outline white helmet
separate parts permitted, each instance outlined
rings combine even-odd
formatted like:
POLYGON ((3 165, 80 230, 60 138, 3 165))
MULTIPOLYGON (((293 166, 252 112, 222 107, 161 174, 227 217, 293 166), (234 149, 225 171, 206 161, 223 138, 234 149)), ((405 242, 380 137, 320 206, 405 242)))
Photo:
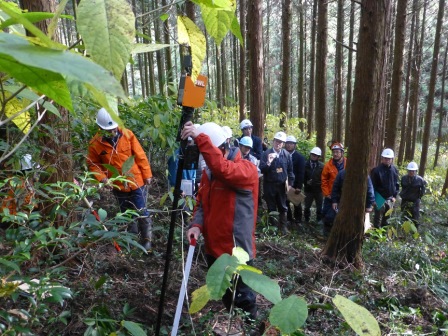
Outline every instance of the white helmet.
POLYGON ((297 142, 297 141, 295 137, 291 135, 290 135, 286 137, 286 142, 291 142, 296 144, 297 142))
POLYGON ((320 148, 318 147, 314 147, 310 152, 310 154, 314 154, 320 156, 322 155, 322 152, 320 148))
POLYGON ((227 138, 231 138, 233 135, 233 133, 230 127, 228 126, 223 126, 222 128, 225 133, 227 134, 227 138))
POLYGON ((198 128, 199 133, 200 132, 205 134, 209 136, 211 140, 213 145, 217 147, 221 146, 227 139, 227 135, 220 126, 215 123, 211 122, 208 122, 203 124, 198 128))
POLYGON ((385 158, 388 158, 393 159, 394 157, 394 153, 392 149, 388 148, 387 148, 383 150, 381 156, 385 158))
POLYGON ((112 118, 105 108, 101 108, 97 113, 96 122, 98 126, 105 130, 110 130, 114 129, 118 127, 118 125, 112 118))
POLYGON ((252 138, 248 136, 246 136, 242 137, 239 141, 239 145, 247 146, 248 147, 253 148, 253 142, 252 138))
POLYGON ((287 138, 285 133, 281 131, 277 132, 274 136, 274 139, 276 139, 283 142, 287 142, 286 141, 287 138))
POLYGON ((200 126, 200 124, 194 124, 194 126, 197 130, 200 126))
POLYGON ((40 165, 32 160, 32 158, 31 154, 25 154, 20 160, 21 170, 25 170, 36 169, 40 168, 40 165))
POLYGON ((240 129, 243 129, 247 127, 253 127, 253 125, 250 120, 246 119, 242 121, 241 121, 240 125, 240 129))
POLYGON ((417 171, 418 170, 418 166, 416 162, 410 162, 407 166, 407 170, 413 171, 417 171))

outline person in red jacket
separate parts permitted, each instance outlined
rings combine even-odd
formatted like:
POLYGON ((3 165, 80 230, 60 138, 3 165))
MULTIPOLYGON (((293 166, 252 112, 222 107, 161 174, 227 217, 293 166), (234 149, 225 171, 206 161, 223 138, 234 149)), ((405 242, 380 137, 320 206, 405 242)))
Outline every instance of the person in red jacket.
MULTIPOLYGON (((206 257, 209 268, 216 259, 225 253, 232 255, 233 247, 242 247, 249 255, 249 265, 255 257, 256 252, 255 243, 255 231, 258 203, 258 190, 259 184, 257 168, 253 163, 242 158, 240 151, 237 147, 230 147, 226 140, 226 136, 218 125, 214 123, 204 123, 197 130, 191 122, 187 122, 182 131, 182 138, 185 139, 191 136, 197 145, 206 163, 206 169, 203 171, 199 190, 197 196, 197 203, 187 235, 190 240, 193 235, 196 240, 201 232, 204 237, 206 257)), ((240 280, 238 280, 234 304, 248 313, 250 318, 255 319, 257 315, 256 294, 240 280)), ((228 289, 222 299, 228 311, 232 305, 233 293, 228 289)))
POLYGON ((89 143, 87 162, 89 170, 94 173, 95 177, 98 181, 107 185, 113 173, 104 165, 110 165, 116 168, 120 174, 127 178, 126 182, 114 181, 113 193, 118 201, 122 213, 128 209, 140 211, 142 216, 138 218, 138 225, 134 222, 129 225, 129 232, 137 234, 141 233, 142 244, 146 250, 151 250, 151 221, 146 206, 146 192, 145 185, 151 184, 152 174, 150 165, 146 155, 137 138, 131 130, 119 128, 117 123, 113 120, 108 112, 102 107, 97 114, 96 122, 100 130, 89 143), (126 165, 123 164, 127 161, 126 165))

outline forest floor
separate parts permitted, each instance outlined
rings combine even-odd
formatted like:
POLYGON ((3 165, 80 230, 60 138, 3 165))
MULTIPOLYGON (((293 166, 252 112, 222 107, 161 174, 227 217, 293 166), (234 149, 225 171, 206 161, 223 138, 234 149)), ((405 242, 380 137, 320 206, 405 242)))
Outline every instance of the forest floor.
MULTIPOLYGON (((277 235, 276 230, 261 224, 257 227, 257 255, 254 265, 267 276, 277 281, 282 291, 283 298, 294 294, 305 299, 308 304, 318 304, 310 312, 300 335, 355 335, 340 313, 332 307, 331 300, 337 294, 347 297, 369 310, 379 323, 382 335, 447 335, 448 317, 448 264, 446 256, 447 229, 445 217, 433 214, 423 216, 419 239, 403 234, 393 237, 385 230, 367 232, 363 248, 364 265, 362 269, 330 267, 321 261, 320 254, 326 240, 321 234, 321 229, 316 223, 296 225, 287 236, 277 235), (432 237, 433 241, 423 238, 428 236, 432 237)), ((89 317, 106 325, 108 321, 132 321, 140 324, 148 334, 154 336, 165 262, 170 214, 162 211, 154 214, 154 228, 153 249, 148 255, 135 247, 117 252, 110 241, 95 245, 67 264, 66 279, 75 296, 62 309, 72 312, 66 326, 61 323, 42 330, 42 335, 83 335, 87 327, 85 318, 89 317)), ((230 332, 226 332, 230 317, 219 300, 208 303, 199 313, 189 316, 185 304, 178 335, 246 335, 241 329, 241 318, 234 318, 230 332)), ((168 335, 172 325, 182 278, 182 268, 188 247, 182 233, 183 227, 178 223, 175 231, 172 257, 165 299, 161 335, 168 335)), ((189 299, 192 292, 205 284, 206 268, 202 241, 196 248, 188 285, 189 299)), ((256 324, 266 330, 264 335, 280 335, 278 331, 270 327, 268 319, 271 303, 258 294, 257 299, 260 314, 256 324)), ((103 194, 102 201, 94 205, 114 212, 114 200, 103 194)), ((160 209, 159 201, 163 186, 154 192, 152 206, 160 209)))

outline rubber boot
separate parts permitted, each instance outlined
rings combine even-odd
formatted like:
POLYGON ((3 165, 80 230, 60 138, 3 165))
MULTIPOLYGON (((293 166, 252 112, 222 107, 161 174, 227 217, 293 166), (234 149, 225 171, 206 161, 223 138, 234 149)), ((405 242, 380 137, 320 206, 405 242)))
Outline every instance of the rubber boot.
POLYGON ((279 227, 283 235, 285 235, 289 234, 287 218, 287 213, 283 212, 284 213, 280 213, 279 218, 279 227))
POLYGON ((149 217, 145 217, 143 218, 139 218, 138 221, 141 238, 140 244, 148 251, 151 250, 152 246, 151 242, 152 238, 152 221, 149 217))
POLYGON ((134 221, 128 225, 127 231, 130 233, 138 235, 139 231, 138 224, 136 221, 134 221))

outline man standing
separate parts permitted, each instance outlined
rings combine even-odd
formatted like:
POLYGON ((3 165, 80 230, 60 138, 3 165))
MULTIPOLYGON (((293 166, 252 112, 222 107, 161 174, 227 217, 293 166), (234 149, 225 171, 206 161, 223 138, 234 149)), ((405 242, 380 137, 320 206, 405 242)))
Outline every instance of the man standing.
POLYGON ((346 164, 346 160, 344 156, 344 148, 342 144, 338 142, 334 142, 330 147, 332 153, 332 157, 324 166, 321 177, 322 184, 321 187, 324 198, 322 214, 323 215, 324 233, 328 233, 333 223, 336 213, 332 207, 331 194, 332 189, 334 181, 339 171, 345 169, 346 164))
POLYGON ((398 169, 392 164, 394 156, 393 149, 387 148, 382 151, 381 158, 381 163, 371 171, 371 178, 375 193, 376 203, 374 217, 374 227, 377 228, 387 225, 387 220, 389 216, 385 215, 390 208, 393 208, 394 203, 399 190, 398 177, 398 169), (378 200, 381 200, 383 204, 379 204, 378 200))
POLYGON ((260 163, 260 169, 263 176, 263 186, 264 196, 269 212, 278 211, 279 213, 279 222, 280 228, 283 234, 288 234, 287 221, 287 206, 286 201, 287 199, 286 188, 291 188, 294 184, 294 176, 291 156, 283 147, 286 140, 286 134, 283 132, 277 132, 274 137, 272 148, 265 151, 262 156, 260 163), (287 187, 285 184, 287 181, 287 187))
POLYGON ((414 162, 410 162, 407 166, 408 174, 402 177, 401 180, 402 191, 399 193, 402 199, 401 206, 402 211, 404 215, 410 217, 418 229, 419 224, 420 212, 420 205, 422 196, 425 194, 426 188, 426 182, 421 176, 417 175, 418 165, 414 162))
POLYGON ((305 207, 304 212, 305 222, 308 223, 310 219, 311 212, 310 209, 313 202, 315 202, 316 210, 316 222, 319 222, 322 218, 322 207, 323 199, 321 185, 321 177, 324 165, 319 159, 322 153, 320 147, 314 147, 310 152, 309 160, 306 161, 305 166, 304 182, 305 200, 305 207))
POLYGON ((242 136, 237 140, 241 140, 242 137, 247 136, 251 138, 253 142, 253 146, 250 152, 253 156, 259 160, 261 159, 261 156, 263 152, 261 139, 259 137, 252 134, 253 129, 253 125, 250 120, 246 119, 240 123, 240 128, 242 131, 242 136))
POLYGON ((128 209, 140 211, 142 216, 138 218, 138 226, 135 222, 129 225, 129 232, 134 233, 140 233, 143 247, 147 250, 151 250, 151 220, 146 209, 146 194, 145 185, 151 184, 152 174, 150 165, 145 153, 136 137, 132 131, 128 129, 121 129, 104 108, 102 108, 97 112, 96 122, 100 130, 92 139, 89 144, 87 159, 87 164, 90 171, 94 174, 96 179, 105 185, 109 185, 109 179, 113 173, 107 169, 106 165, 110 165, 116 168, 120 175, 126 176, 127 181, 123 182, 119 181, 114 181, 113 193, 117 200, 121 211, 124 212, 128 209), (131 163, 125 167, 124 162, 131 163))
MULTIPOLYGON (((291 135, 286 138, 285 148, 290 154, 292 158, 293 169, 294 177, 294 182, 293 186, 296 194, 300 194, 302 190, 303 186, 305 169, 305 157, 296 150, 297 139, 291 135)), ((302 204, 294 205, 294 218, 291 210, 289 201, 287 201, 288 212, 287 213, 287 218, 290 222, 294 222, 299 225, 302 221, 302 204)))
POLYGON ((258 161, 254 156, 250 154, 250 150, 252 149, 253 145, 252 139, 247 136, 245 136, 240 139, 239 144, 239 148, 243 159, 245 159, 251 162, 258 167, 258 161))
MULTIPOLYGON (((255 258, 255 231, 258 203, 258 175, 256 166, 247 160, 242 159, 239 149, 231 146, 226 142, 226 136, 222 131, 221 127, 214 123, 206 123, 196 129, 191 122, 186 122, 180 136, 185 139, 191 136, 197 145, 206 163, 206 168, 203 173, 197 197, 197 203, 191 224, 187 233, 189 241, 193 237, 197 239, 200 233, 204 236, 205 252, 209 268, 217 258, 226 253, 231 255, 234 247, 242 247, 249 255, 250 260, 248 264, 255 258)), ((234 297, 234 304, 248 313, 253 320, 257 315, 256 294, 239 279, 237 283, 235 296, 229 289, 223 297, 223 302, 229 311, 234 297)))

